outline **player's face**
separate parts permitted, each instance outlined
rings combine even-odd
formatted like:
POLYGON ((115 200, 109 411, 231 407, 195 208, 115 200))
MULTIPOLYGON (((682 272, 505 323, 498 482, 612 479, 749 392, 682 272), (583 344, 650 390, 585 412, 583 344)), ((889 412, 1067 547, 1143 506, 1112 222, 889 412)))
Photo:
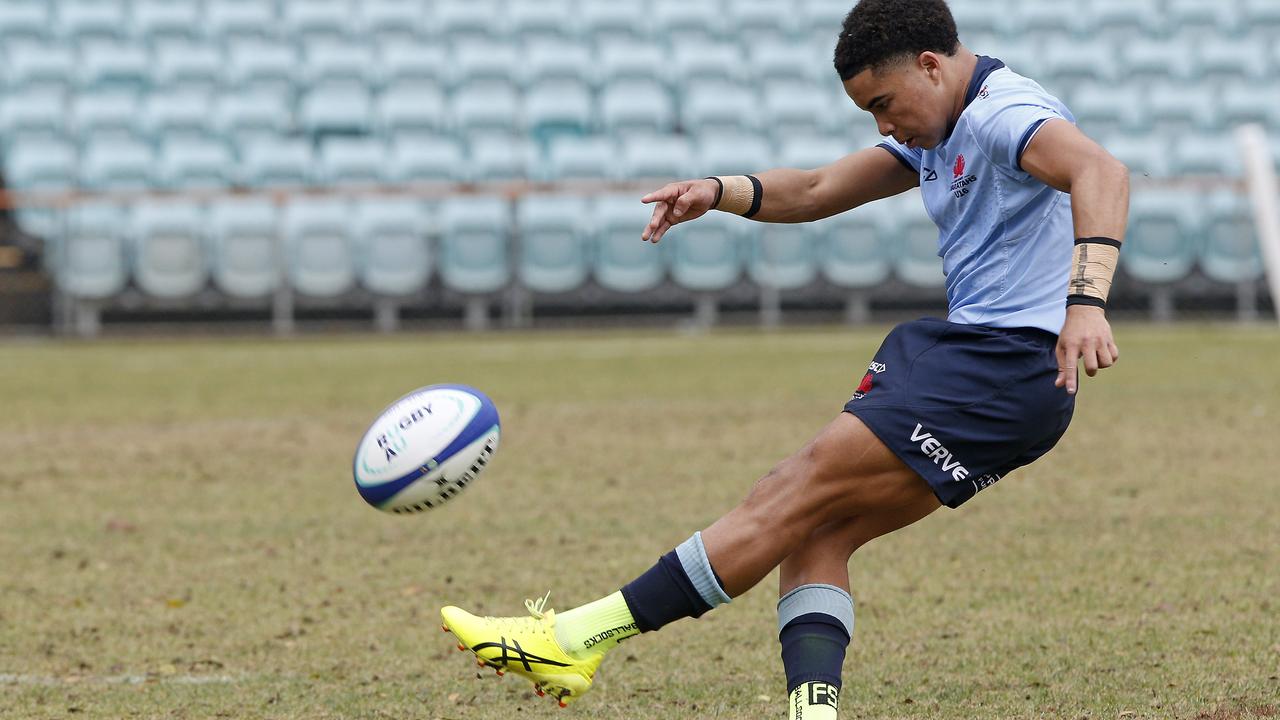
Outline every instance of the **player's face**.
POLYGON ((933 52, 924 52, 917 58, 889 66, 878 71, 865 70, 844 82, 845 91, 858 107, 871 113, 876 120, 879 132, 910 146, 928 149, 935 147, 944 139, 947 127, 947 96, 942 81, 942 74, 938 58, 933 52))

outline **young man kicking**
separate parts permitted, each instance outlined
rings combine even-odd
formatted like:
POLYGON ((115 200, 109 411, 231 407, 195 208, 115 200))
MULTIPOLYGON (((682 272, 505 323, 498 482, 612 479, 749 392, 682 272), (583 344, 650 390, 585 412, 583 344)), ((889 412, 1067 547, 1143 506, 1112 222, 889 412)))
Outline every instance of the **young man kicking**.
POLYGON ((853 552, 868 541, 917 521, 943 505, 958 507, 973 495, 1049 451, 1064 434, 1072 415, 1079 360, 1091 377, 1119 356, 1104 311, 1127 217, 1128 175, 1126 168, 1075 128, 1068 109, 1036 83, 961 45, 945 0, 862 0, 846 18, 835 52, 835 65, 849 98, 874 116, 886 141, 813 171, 778 169, 754 175, 675 182, 643 198, 655 211, 641 237, 656 244, 670 227, 716 209, 767 222, 809 222, 918 187, 939 230, 949 306, 949 319, 906 322, 889 333, 852 400, 809 444, 761 477, 741 504, 661 558, 654 567, 604 599, 558 614, 528 600, 529 618, 476 617, 454 606, 442 609, 443 623, 482 664, 524 675, 564 704, 586 692, 600 663, 619 641, 729 602, 780 566, 779 627, 791 718, 836 718, 842 662, 855 625, 847 565, 853 552))

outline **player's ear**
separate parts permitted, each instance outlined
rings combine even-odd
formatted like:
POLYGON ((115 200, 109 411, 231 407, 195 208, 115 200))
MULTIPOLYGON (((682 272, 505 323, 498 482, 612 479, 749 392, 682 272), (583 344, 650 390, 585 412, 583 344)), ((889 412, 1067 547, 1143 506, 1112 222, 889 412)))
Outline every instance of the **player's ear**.
POLYGON ((941 60, 937 54, 931 51, 924 51, 918 55, 916 61, 919 68, 924 72, 931 82, 936 84, 941 82, 942 71, 941 60))

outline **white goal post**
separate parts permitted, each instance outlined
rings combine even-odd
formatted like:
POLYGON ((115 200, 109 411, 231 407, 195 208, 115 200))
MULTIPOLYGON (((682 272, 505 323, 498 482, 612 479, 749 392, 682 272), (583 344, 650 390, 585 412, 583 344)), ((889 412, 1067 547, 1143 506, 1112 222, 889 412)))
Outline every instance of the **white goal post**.
POLYGON ((1237 127, 1236 134, 1244 162, 1246 187, 1250 197, 1258 240, 1260 245, 1273 306, 1277 308, 1276 317, 1280 321, 1280 183, 1277 179, 1277 171, 1267 135, 1264 128, 1256 123, 1237 127))

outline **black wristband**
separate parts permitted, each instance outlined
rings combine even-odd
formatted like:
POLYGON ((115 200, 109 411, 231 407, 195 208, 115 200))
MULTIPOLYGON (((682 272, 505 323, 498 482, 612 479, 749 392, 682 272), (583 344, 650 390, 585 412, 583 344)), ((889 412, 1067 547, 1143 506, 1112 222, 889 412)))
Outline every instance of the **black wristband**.
POLYGON ((714 201, 711 206, 712 209, 716 209, 720 203, 723 194, 724 186, 722 181, 717 177, 712 176, 704 179, 710 179, 715 181, 717 185, 717 190, 714 201))
POLYGON ((1080 294, 1067 295, 1066 304, 1069 307, 1073 305, 1083 305, 1101 308, 1105 310, 1108 307, 1106 301, 1091 296, 1080 294))
POLYGON ((753 186, 753 200, 750 209, 742 217, 751 218, 761 209, 763 191, 761 181, 752 175, 745 176, 750 180, 753 186))
POLYGON ((1103 237, 1088 237, 1084 238, 1077 238, 1075 241, 1075 245, 1087 244, 1098 244, 1107 245, 1118 249, 1122 246, 1121 242, 1111 238, 1103 237))

